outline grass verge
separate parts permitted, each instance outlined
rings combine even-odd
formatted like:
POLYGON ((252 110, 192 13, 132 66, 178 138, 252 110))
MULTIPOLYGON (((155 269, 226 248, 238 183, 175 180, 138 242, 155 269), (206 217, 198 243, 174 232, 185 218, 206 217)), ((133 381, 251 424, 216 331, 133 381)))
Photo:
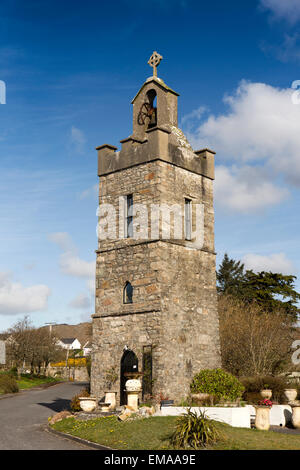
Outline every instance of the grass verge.
MULTIPOLYGON (((73 418, 69 418, 56 423, 51 427, 56 430, 63 432, 115 449, 126 450, 126 449, 135 450, 171 450, 169 439, 174 429, 176 417, 153 417, 131 421, 119 422, 116 416, 110 416, 87 421, 80 421, 73 418)), ((222 439, 217 444, 210 448, 212 450, 300 450, 300 435, 295 435, 279 433, 270 431, 259 431, 255 429, 235 428, 225 424, 217 423, 217 425, 222 434, 222 439)))
POLYGON ((20 379, 16 379, 20 390, 27 389, 40 385, 51 384, 57 383, 61 382, 59 380, 52 377, 50 377, 40 376, 22 375, 20 379))

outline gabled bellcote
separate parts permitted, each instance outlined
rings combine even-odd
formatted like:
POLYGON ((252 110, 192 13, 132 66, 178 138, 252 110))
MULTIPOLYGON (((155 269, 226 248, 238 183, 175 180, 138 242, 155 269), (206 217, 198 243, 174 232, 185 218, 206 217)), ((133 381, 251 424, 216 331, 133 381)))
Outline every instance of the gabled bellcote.
POLYGON ((116 147, 107 144, 97 147, 98 153, 98 175, 101 176, 155 160, 160 160, 212 179, 214 179, 214 152, 208 149, 194 151, 182 131, 178 127, 178 119, 177 110, 179 94, 166 85, 162 79, 158 78, 156 68, 162 58, 158 53, 154 52, 150 59, 149 64, 154 67, 153 76, 148 78, 142 86, 132 101, 133 109, 133 130, 132 135, 120 141, 122 148, 118 152, 116 147))
POLYGON ((180 95, 167 86, 162 79, 155 77, 149 77, 140 89, 132 101, 133 107, 133 132, 132 137, 139 140, 143 140, 147 139, 147 131, 155 127, 158 127, 170 131, 170 126, 175 126, 176 128, 178 124, 177 103, 177 97, 180 95))

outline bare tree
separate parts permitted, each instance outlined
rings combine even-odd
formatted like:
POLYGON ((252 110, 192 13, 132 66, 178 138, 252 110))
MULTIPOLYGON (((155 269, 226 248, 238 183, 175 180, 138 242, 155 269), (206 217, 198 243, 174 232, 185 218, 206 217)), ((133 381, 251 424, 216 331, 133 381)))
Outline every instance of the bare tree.
POLYGON ((235 375, 249 375, 272 374, 289 368, 291 364, 291 347, 293 340, 293 320, 282 311, 272 312, 264 311, 257 303, 247 304, 230 296, 224 295, 219 298, 220 341, 221 339, 222 363, 224 368, 235 375))
POLYGON ((8 358, 11 364, 20 367, 24 370, 26 366, 30 368, 31 373, 35 372, 40 373, 42 368, 45 370, 50 361, 58 359, 60 355, 61 349, 57 344, 57 338, 49 333, 48 329, 42 328, 35 328, 32 324, 28 316, 24 316, 23 320, 18 321, 13 327, 8 330, 7 351, 8 358))

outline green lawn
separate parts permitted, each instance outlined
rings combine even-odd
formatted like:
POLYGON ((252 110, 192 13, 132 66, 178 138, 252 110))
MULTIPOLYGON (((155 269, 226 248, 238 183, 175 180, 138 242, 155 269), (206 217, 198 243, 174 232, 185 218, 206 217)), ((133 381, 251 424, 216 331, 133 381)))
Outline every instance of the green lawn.
POLYGON ((18 379, 11 376, 6 372, 0 370, 0 395, 8 393, 17 392, 16 383, 19 389, 20 390, 29 389, 38 386, 48 384, 58 383, 60 380, 50 377, 39 376, 23 375, 18 379), (10 382, 14 383, 14 388, 12 389, 7 383, 10 382))
MULTIPOLYGON (((127 450, 125 449, 137 450, 141 449, 148 450, 172 449, 169 443, 169 438, 173 431, 176 417, 153 417, 132 421, 119 422, 116 416, 110 416, 87 421, 80 421, 73 418, 66 419, 55 424, 52 427, 57 430, 116 449, 127 450)), ((212 449, 219 450, 300 450, 300 435, 283 434, 270 431, 260 431, 253 429, 234 428, 224 424, 217 423, 223 437, 212 449)))
POLYGON ((33 377, 29 375, 27 376, 21 376, 21 378, 17 380, 18 385, 20 390, 32 388, 32 387, 40 385, 54 383, 58 383, 59 381, 60 380, 50 377, 39 377, 35 376, 33 377))

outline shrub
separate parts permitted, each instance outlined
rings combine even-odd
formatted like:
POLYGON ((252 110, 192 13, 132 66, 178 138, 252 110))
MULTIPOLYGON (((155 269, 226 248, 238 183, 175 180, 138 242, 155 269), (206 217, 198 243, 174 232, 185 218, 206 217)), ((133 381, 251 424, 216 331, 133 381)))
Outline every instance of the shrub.
POLYGON ((18 368, 16 367, 12 367, 14 368, 11 368, 8 372, 9 375, 16 378, 18 377, 18 368))
POLYGON ((215 443, 220 436, 220 434, 217 429, 215 422, 207 417, 203 411, 198 415, 190 410, 189 408, 187 412, 176 420, 176 425, 175 430, 171 438, 171 444, 176 448, 188 448, 197 449, 215 443))
POLYGON ((241 397, 244 390, 244 387, 238 379, 231 374, 226 372, 221 369, 204 369, 194 376, 193 380, 190 387, 192 393, 208 393, 214 396, 219 400, 221 399, 230 401, 234 401, 241 397))
POLYGON ((0 377, 0 392, 5 393, 15 393, 19 392, 19 388, 17 383, 14 377, 13 377, 9 374, 1 374, 0 377))
POLYGON ((245 377, 240 377, 240 381, 241 381, 245 388, 244 395, 245 400, 252 402, 256 402, 258 397, 260 397, 259 393, 262 389, 267 387, 272 390, 272 399, 277 402, 284 401, 283 394, 284 396, 284 389, 291 388, 288 383, 286 377, 282 376, 275 376, 261 375, 263 376, 245 377))
POLYGON ((70 405, 71 410, 74 412, 81 411, 79 397, 86 397, 90 396, 90 392, 89 391, 86 387, 85 389, 81 390, 81 392, 73 397, 71 400, 70 405))

